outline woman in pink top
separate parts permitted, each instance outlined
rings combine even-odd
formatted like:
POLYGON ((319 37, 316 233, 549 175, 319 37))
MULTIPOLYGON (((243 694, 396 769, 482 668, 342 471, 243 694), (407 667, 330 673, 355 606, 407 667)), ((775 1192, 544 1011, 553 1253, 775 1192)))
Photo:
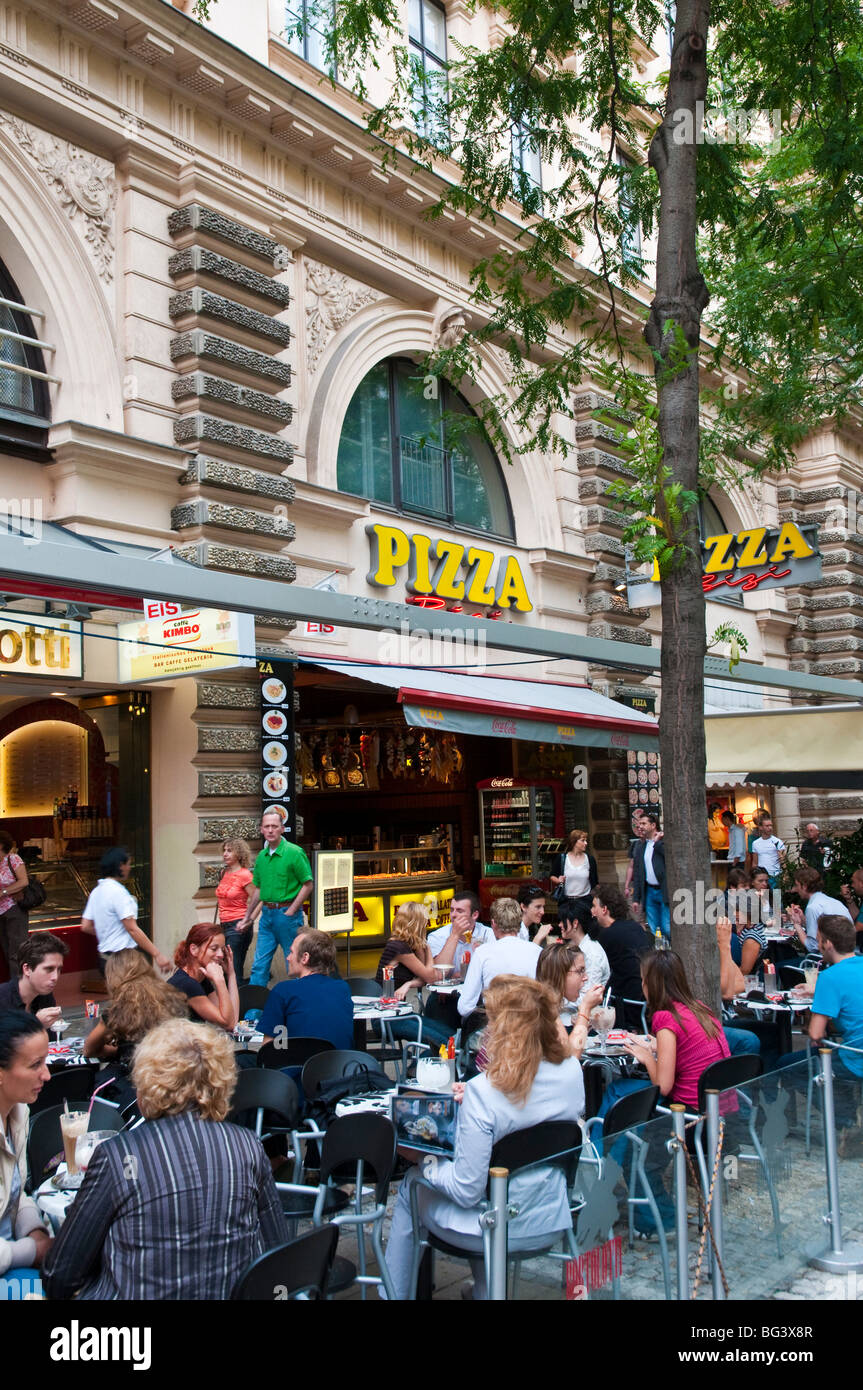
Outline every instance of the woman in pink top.
POLYGON ((659 1086, 663 1096, 672 1101, 682 1103, 689 1109, 697 1109, 699 1079, 708 1066, 731 1055, 720 1022, 705 1005, 691 994, 681 959, 675 951, 657 951, 648 955, 642 962, 642 981, 653 1033, 646 1041, 630 1036, 626 1043, 627 1050, 645 1066, 651 1082, 659 1086))
POLYGON ((252 933, 252 926, 243 926, 248 904, 248 887, 252 881, 251 863, 252 853, 249 844, 243 839, 231 839, 224 843, 222 856, 224 867, 216 892, 218 905, 217 920, 224 930, 226 944, 232 951, 235 973, 238 983, 242 982, 243 967, 252 933))

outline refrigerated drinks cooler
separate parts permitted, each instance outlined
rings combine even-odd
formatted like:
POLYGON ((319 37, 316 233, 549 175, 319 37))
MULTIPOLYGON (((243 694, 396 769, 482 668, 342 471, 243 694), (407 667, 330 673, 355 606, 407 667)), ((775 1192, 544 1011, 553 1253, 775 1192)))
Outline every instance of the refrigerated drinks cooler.
POLYGON ((561 785, 555 782, 531 782, 508 778, 494 778, 478 784, 480 807, 480 850, 482 869, 480 896, 484 909, 495 898, 515 895, 525 882, 535 882, 550 891, 549 875, 555 870, 555 858, 562 844, 563 830, 563 802, 561 785))

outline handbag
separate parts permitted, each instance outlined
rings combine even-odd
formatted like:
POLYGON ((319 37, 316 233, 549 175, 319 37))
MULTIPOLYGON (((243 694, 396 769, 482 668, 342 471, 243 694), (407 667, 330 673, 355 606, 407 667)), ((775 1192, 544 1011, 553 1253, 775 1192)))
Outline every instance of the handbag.
POLYGON ((552 896, 558 904, 562 903, 566 898, 565 871, 566 873, 566 855, 561 853, 561 860, 559 868, 559 873, 563 880, 560 884, 556 885, 552 891, 552 896))
POLYGON ((47 898, 46 889, 39 879, 31 876, 28 883, 20 893, 16 900, 19 907, 27 913, 42 906, 47 898))

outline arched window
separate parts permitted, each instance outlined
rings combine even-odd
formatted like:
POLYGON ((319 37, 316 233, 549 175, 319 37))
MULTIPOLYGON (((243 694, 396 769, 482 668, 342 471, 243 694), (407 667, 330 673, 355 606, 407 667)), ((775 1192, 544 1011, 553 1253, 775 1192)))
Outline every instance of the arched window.
MULTIPOLYGON (((726 523, 716 503, 709 496, 704 496, 699 503, 699 531, 702 541, 708 537, 726 534, 737 530, 737 525, 726 523)), ((707 597, 711 600, 743 607, 743 596, 739 589, 723 588, 712 593, 707 597)))
POLYGON ((0 448, 19 450, 22 446, 36 449, 42 455, 46 444, 50 405, 47 384, 38 373, 45 374, 45 363, 41 349, 32 344, 39 337, 30 314, 24 311, 23 301, 17 287, 0 261, 0 448))
POLYGON ((405 359, 389 359, 377 364, 363 379, 352 398, 343 423, 338 452, 338 489, 409 512, 440 519, 451 525, 511 538, 514 534, 511 511, 498 460, 469 403, 444 380, 426 378, 417 364, 405 359), (465 418, 465 427, 460 429, 459 416, 465 418))

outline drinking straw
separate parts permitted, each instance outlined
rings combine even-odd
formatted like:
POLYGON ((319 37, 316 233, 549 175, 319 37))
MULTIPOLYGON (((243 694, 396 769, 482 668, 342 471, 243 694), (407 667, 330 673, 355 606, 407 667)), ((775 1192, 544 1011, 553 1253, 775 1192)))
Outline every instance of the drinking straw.
POLYGON ((603 1007, 607 1007, 609 1003, 611 992, 611 988, 610 984, 604 996, 603 1003, 603 1007))
POLYGON ((114 1078, 111 1078, 98 1087, 96 1087, 92 1093, 88 1109, 88 1117, 92 1110, 93 1104, 100 1091, 104 1090, 113 1084, 114 1078))
POLYGON ((68 1099, 64 1098, 63 1102, 65 1115, 67 1115, 70 1113, 69 1110, 68 1099))

